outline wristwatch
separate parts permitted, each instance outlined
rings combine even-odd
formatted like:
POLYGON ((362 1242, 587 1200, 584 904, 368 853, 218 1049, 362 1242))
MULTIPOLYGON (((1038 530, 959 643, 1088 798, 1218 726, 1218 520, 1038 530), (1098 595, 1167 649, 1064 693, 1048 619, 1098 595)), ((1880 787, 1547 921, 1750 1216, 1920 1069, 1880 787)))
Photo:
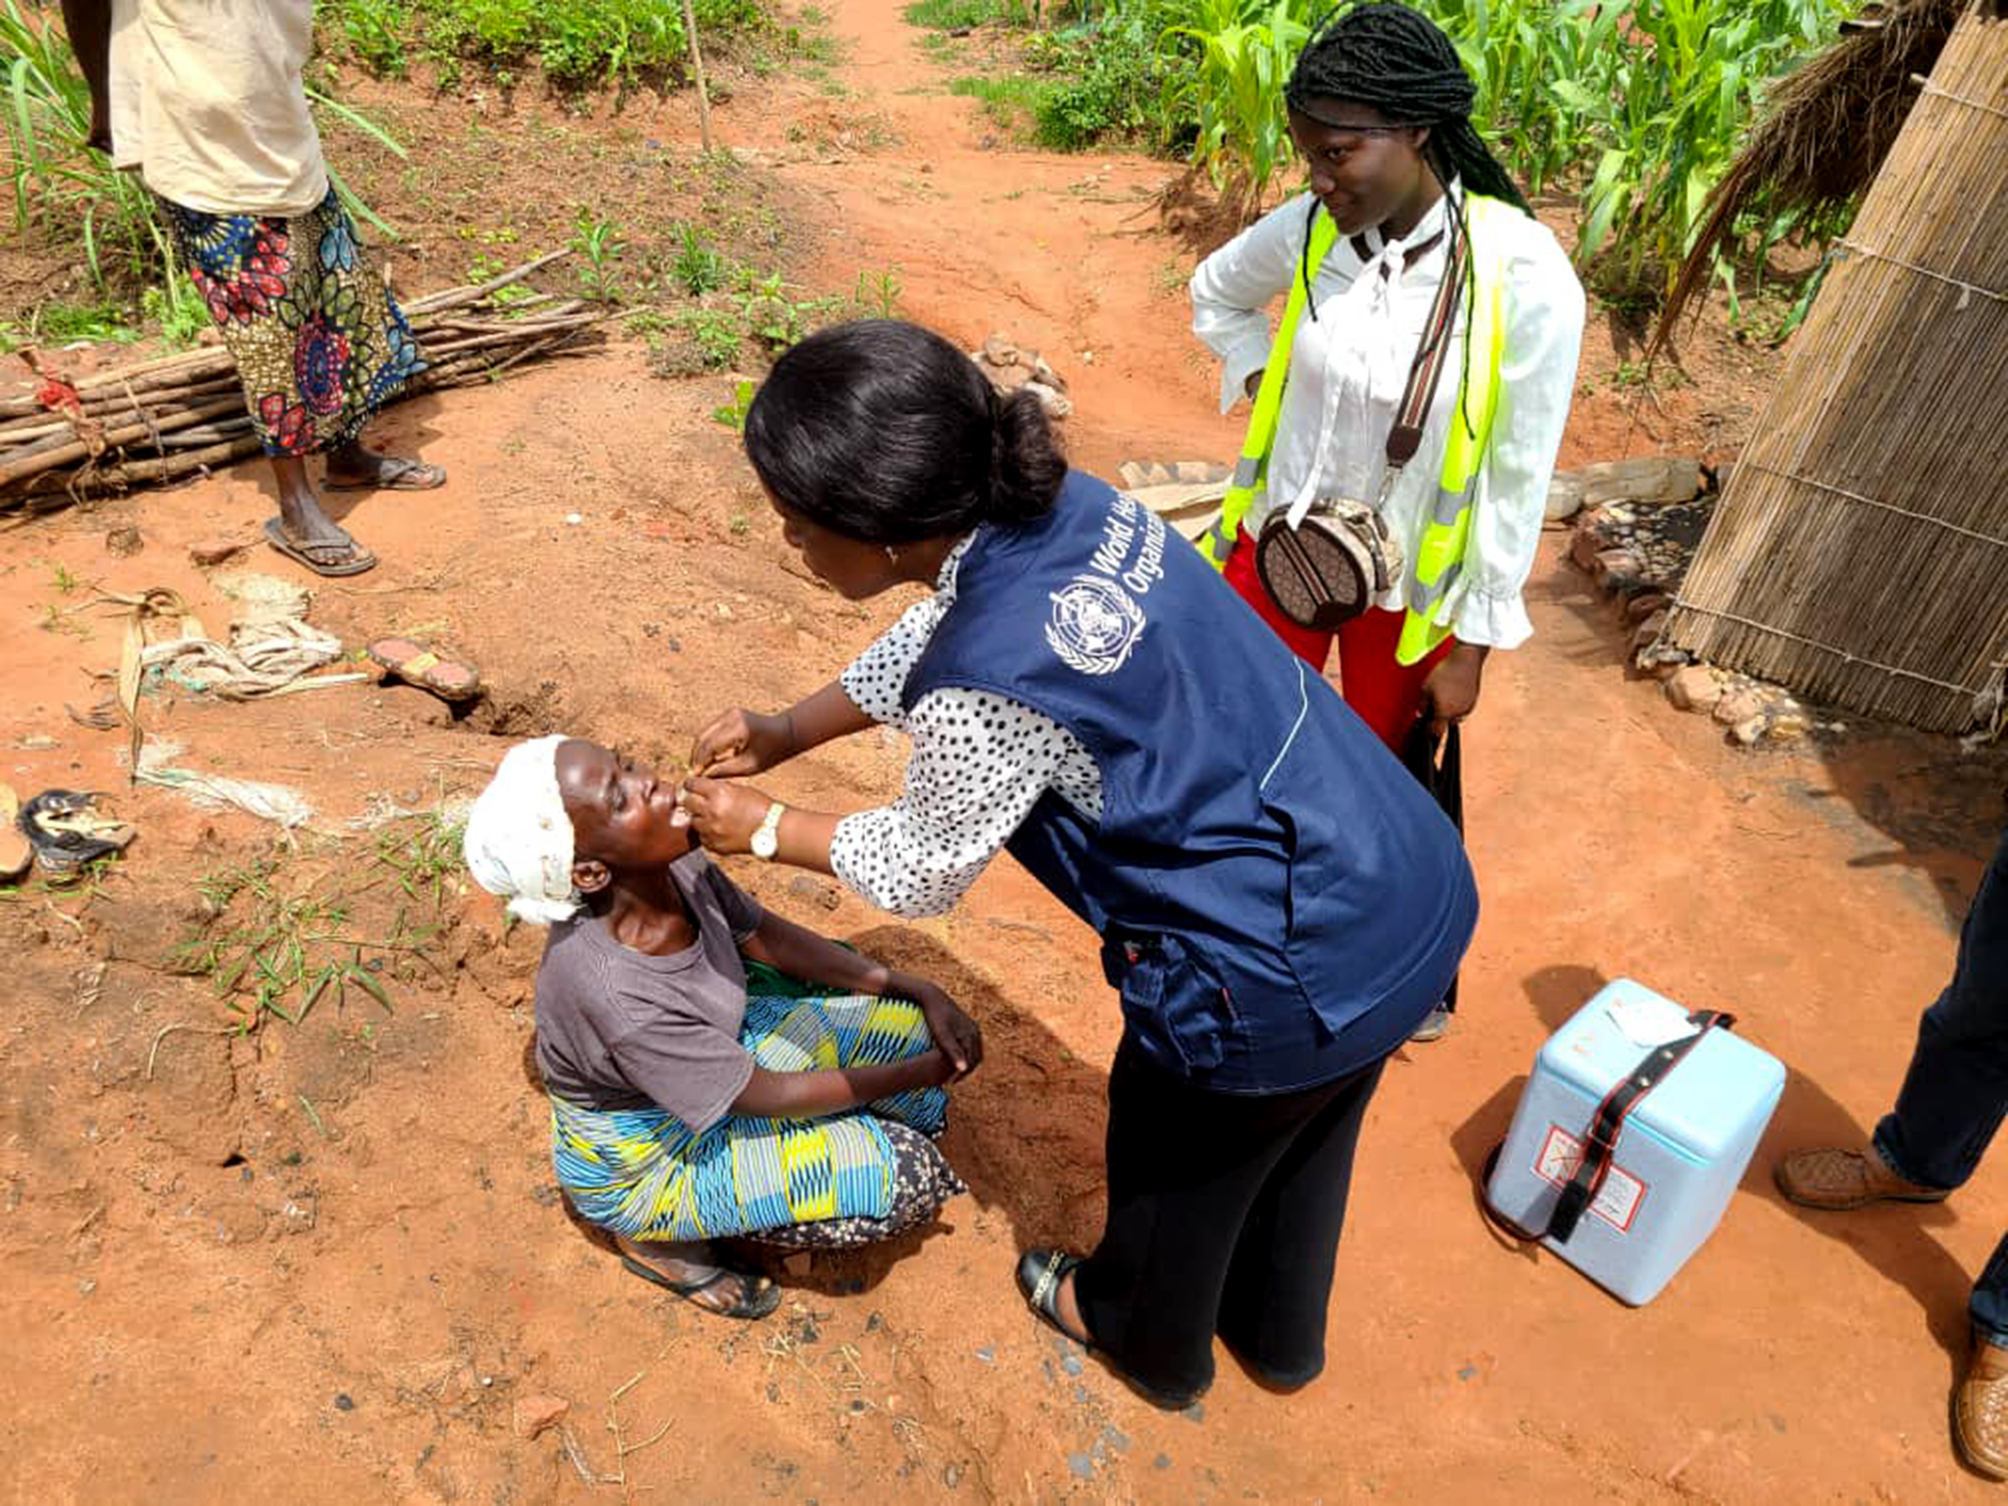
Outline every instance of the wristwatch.
POLYGON ((778 849, 778 826, 787 807, 777 801, 771 802, 760 824, 750 837, 749 846, 751 854, 764 861, 771 861, 776 857, 778 849))

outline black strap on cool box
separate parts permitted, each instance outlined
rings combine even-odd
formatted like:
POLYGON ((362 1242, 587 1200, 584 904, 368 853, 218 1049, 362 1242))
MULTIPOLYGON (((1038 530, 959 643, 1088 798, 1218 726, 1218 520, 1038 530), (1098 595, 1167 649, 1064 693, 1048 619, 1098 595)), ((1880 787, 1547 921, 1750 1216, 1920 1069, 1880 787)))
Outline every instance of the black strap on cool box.
POLYGON ((1689 1015, 1689 1022, 1697 1027, 1692 1034, 1656 1048, 1610 1090, 1591 1121, 1576 1172, 1564 1188, 1550 1218, 1545 1235, 1557 1243, 1566 1243, 1604 1184, 1614 1160, 1618 1139, 1626 1119, 1675 1066, 1685 1058, 1711 1029, 1732 1027, 1735 1017, 1716 1011, 1697 1011, 1689 1015))
POLYGON ((1689 1013, 1688 1022, 1697 1028, 1691 1034, 1653 1049, 1611 1089, 1599 1106, 1586 1132, 1580 1162, 1561 1194, 1545 1228, 1531 1230, 1514 1223, 1493 1208, 1486 1193, 1505 1142, 1495 1146, 1485 1162, 1478 1191, 1480 1208, 1490 1222, 1516 1241, 1531 1242, 1546 1238, 1560 1245, 1568 1242, 1605 1183, 1614 1162, 1618 1141, 1626 1119, 1674 1067, 1687 1056, 1712 1028, 1730 1029, 1736 1017, 1726 1012, 1702 1010, 1689 1013))

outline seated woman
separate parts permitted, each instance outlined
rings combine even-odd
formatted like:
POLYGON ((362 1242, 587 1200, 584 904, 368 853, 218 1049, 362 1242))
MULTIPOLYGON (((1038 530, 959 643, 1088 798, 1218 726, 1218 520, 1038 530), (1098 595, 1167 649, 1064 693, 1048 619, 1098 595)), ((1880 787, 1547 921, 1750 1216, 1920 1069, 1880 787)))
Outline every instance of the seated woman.
POLYGON ((676 813, 676 785, 592 742, 550 736, 513 747, 470 813, 463 850, 473 876, 520 918, 552 927, 536 982, 537 1061, 551 1099, 556 1177, 577 1211, 612 1235, 627 1269, 709 1310, 740 1319, 766 1316, 781 1300, 771 1281, 721 1264, 708 1242, 729 1235, 789 1248, 845 1247, 883 1239, 930 1221, 949 1197, 965 1189, 934 1142, 946 1123, 946 1085, 980 1064, 979 1029, 935 984, 889 969, 765 911, 710 863, 676 813))

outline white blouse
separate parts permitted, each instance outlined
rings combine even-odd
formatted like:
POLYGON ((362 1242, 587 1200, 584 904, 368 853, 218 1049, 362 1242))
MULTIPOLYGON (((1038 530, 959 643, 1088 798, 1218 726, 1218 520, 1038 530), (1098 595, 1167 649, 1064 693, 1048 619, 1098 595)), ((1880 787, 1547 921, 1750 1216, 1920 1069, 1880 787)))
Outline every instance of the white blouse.
POLYGON ((937 578, 936 594, 911 607, 840 676, 841 687, 854 704, 873 720, 905 730, 912 743, 905 788, 895 804, 847 816, 836 827, 831 846, 831 867, 840 880, 878 908, 906 916, 935 915, 951 909, 1050 788, 1090 822, 1099 822, 1104 808, 1100 768, 1078 738, 1050 718, 1003 696, 973 689, 939 688, 922 697, 908 714, 900 701, 907 678, 956 597, 957 574, 974 534, 951 550, 937 578))
MULTIPOLYGON (((1341 495, 1372 502, 1379 491, 1386 441, 1447 262, 1446 196, 1403 239, 1387 240, 1369 230, 1366 260, 1341 236, 1312 277, 1311 304, 1299 321, 1266 484, 1241 526, 1257 529, 1272 505, 1292 506, 1303 495, 1341 495)), ((1473 529, 1462 573, 1448 595, 1448 622, 1460 642, 1512 649, 1532 635, 1521 593, 1535 558, 1547 493, 1576 381, 1586 300, 1573 268, 1551 232, 1528 216, 1501 216, 1508 280, 1501 400, 1474 495, 1473 529)), ((1222 359, 1222 412, 1244 396, 1247 378, 1265 367, 1273 341, 1266 310, 1291 284, 1304 251, 1311 194, 1288 201, 1201 263, 1190 282, 1194 332, 1222 359)), ((1464 320, 1460 317, 1418 451, 1400 475, 1383 513, 1411 560, 1431 517, 1464 354, 1464 320)), ((1398 587, 1377 604, 1397 611, 1406 604, 1398 587)))

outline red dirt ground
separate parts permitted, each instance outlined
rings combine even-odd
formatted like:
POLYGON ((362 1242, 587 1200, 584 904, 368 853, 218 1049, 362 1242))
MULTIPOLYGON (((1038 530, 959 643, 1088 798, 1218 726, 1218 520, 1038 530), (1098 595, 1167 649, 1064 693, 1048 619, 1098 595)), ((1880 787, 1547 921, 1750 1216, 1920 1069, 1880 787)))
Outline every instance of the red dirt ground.
MULTIPOLYGON (((231 1022, 205 984, 160 970, 163 954, 198 922, 197 880, 276 849, 270 828, 145 788, 120 799, 144 835, 95 897, 26 891, 0 904, 0 1488, 11 1500, 1043 1500, 1979 1500, 1947 1441, 1946 1398, 1964 1354, 1964 1292, 2008 1217, 1997 1169, 1945 1206, 1814 1218, 1777 1199, 1767 1169, 1783 1148, 1859 1139, 1894 1091, 1918 1009, 1936 992, 2000 805, 2001 763, 1893 732, 1753 757, 1625 675, 1619 630, 1552 536, 1531 589, 1538 639, 1496 662, 1469 744, 1472 849, 1487 901, 1456 1032, 1394 1064, 1370 1118, 1335 1295, 1328 1375, 1293 1398, 1263 1393, 1228 1362, 1200 1412, 1164 1417, 1048 1338, 1018 1303, 1009 1272, 1027 1243, 1089 1244, 1099 1227, 1103 1075, 1118 1029, 1088 935, 1006 861, 948 919, 892 922, 829 887, 734 862, 734 873, 788 912, 945 981, 986 1027, 990 1060, 960 1092, 948 1146, 974 1189, 932 1232, 875 1255, 817 1264, 770 1323, 746 1328, 703 1317, 630 1279, 554 1205, 541 1097, 524 1069, 536 934, 503 935, 486 895, 451 895, 440 977, 399 968, 394 1017, 359 995, 243 1039, 165 1027, 231 1022), (1555 1260, 1502 1247, 1475 1215, 1472 1183, 1542 1039, 1607 978, 1623 973, 1690 1003, 1728 1008, 1794 1071, 1777 1119, 1720 1232, 1652 1307, 1625 1311, 1555 1260), (536 1393, 569 1399, 568 1431, 516 1437, 513 1405, 536 1393)), ((850 607, 803 578, 780 544, 729 433, 710 420, 722 382, 653 380, 636 346, 394 409, 380 431, 452 470, 440 493, 366 498, 348 519, 385 562, 358 582, 317 584, 314 618, 353 645, 388 630, 442 630, 478 657, 497 692, 480 725, 517 734, 560 726, 673 756, 718 708, 777 705, 828 679, 895 609, 850 607)), ((849 101, 742 91, 719 127, 815 212, 814 280, 844 289, 860 268, 900 267, 907 312, 973 342, 999 327, 1044 350, 1073 382, 1078 461, 1229 455, 1238 435, 1209 409, 1214 379, 1158 269, 1184 255, 1142 209, 1172 170, 1153 161, 989 151, 973 104, 946 96, 891 0, 845 0, 849 101), (862 153, 794 150, 789 125, 878 115, 899 143, 862 153)), ((252 539, 273 498, 256 467, 0 534, 0 773, 26 794, 50 785, 120 789, 119 735, 72 724, 117 658, 117 630, 40 631, 59 569, 114 590, 171 585, 215 626, 229 613, 185 546, 219 534, 252 539), (106 553, 105 531, 131 522, 148 542, 132 559, 106 553)), ((333 835, 302 837, 301 872, 363 863, 342 824, 384 793, 408 806, 475 789, 503 745, 439 721, 419 692, 361 687, 249 706, 148 704, 152 729, 187 745, 179 762, 306 789, 333 835)), ((1694 384, 1634 413, 1599 329, 1566 461, 1738 443, 1763 385, 1737 346, 1706 341, 1694 384)), ((804 805, 857 809, 897 787, 900 746, 873 736, 808 757, 769 782, 804 805)), ((688 100, 649 107, 664 140, 694 136, 688 100)), ((262 550, 250 568, 297 574, 262 550)))

